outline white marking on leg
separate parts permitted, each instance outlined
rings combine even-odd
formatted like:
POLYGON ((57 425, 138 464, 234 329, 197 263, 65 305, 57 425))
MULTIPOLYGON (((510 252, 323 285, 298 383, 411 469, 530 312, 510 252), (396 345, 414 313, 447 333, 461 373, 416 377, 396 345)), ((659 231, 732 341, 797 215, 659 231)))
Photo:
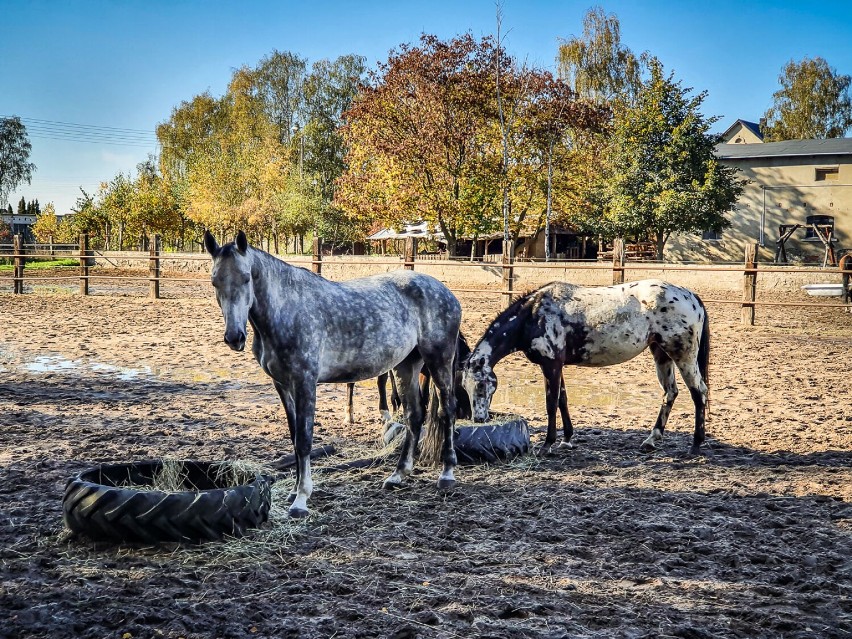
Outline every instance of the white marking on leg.
POLYGON ((393 418, 389 410, 383 409, 379 412, 381 412, 381 416, 383 421, 386 425, 390 424, 392 422, 393 418))
POLYGON ((311 496, 313 488, 310 465, 310 459, 308 456, 304 461, 304 465, 299 478, 299 482, 296 487, 296 495, 289 509, 291 516, 303 516, 309 512, 307 504, 307 499, 311 496))

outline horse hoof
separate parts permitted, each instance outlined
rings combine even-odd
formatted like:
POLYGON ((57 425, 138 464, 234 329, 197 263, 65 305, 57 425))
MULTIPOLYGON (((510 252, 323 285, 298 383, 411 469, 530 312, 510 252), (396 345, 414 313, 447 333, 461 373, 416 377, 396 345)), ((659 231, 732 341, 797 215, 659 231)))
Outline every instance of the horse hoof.
POLYGON ((651 453, 657 451, 657 446, 648 442, 645 442, 640 446, 639 451, 643 453, 651 453))
POLYGON ((402 482, 397 479, 392 479, 388 478, 383 482, 382 487, 385 490, 394 490, 398 489, 402 487, 402 482))
POLYGON ((290 518, 295 519, 302 519, 308 517, 309 511, 305 509, 297 508, 290 508, 288 512, 290 518))
POLYGON ((551 452, 551 445, 543 445, 535 451, 535 456, 542 458, 550 454, 551 452))
POLYGON ((696 446, 694 445, 690 448, 689 455, 692 456, 700 456, 701 454, 700 446, 696 446))
POLYGON ((453 489, 456 485, 456 480, 444 478, 440 478, 437 483, 438 490, 449 490, 453 489))
POLYGON ((571 442, 567 441, 563 441, 559 444, 559 448, 562 449, 570 450, 574 448, 574 446, 571 442))

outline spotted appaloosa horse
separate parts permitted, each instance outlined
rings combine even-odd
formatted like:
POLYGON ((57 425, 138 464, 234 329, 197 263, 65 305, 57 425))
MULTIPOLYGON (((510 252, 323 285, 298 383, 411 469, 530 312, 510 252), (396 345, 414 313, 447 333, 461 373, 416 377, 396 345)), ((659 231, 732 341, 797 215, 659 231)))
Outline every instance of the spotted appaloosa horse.
POLYGON ((292 518, 308 515, 307 501, 312 491, 310 465, 317 383, 361 381, 394 370, 408 427, 396 470, 384 481, 385 488, 400 485, 413 468, 415 450, 426 413, 418 377, 424 366, 430 374, 433 399, 438 402, 437 423, 443 467, 438 480, 439 488, 453 487, 456 458, 453 441, 456 402, 453 390, 454 360, 462 310, 455 296, 440 281, 421 273, 404 270, 338 283, 325 279, 302 268, 294 267, 248 244, 245 234, 240 230, 234 242, 220 247, 210 232, 205 232, 204 244, 213 259, 212 281, 225 323, 224 341, 234 350, 243 351, 246 340, 246 323, 250 323, 254 332, 253 353, 261 368, 271 377, 284 406, 297 461, 295 486, 289 511, 292 518))
POLYGON ((493 321, 471 354, 463 370, 463 384, 471 398, 474 421, 488 420, 488 409, 498 382, 492 367, 511 352, 522 351, 530 361, 540 366, 545 378, 548 429, 542 452, 547 452, 556 441, 556 407, 560 408, 564 433, 563 446, 569 447, 573 429, 568 410, 562 369, 565 364, 594 367, 607 366, 628 361, 650 347, 656 365, 658 378, 665 395, 656 423, 641 448, 645 453, 655 449, 661 441, 667 420, 678 392, 674 371, 675 365, 679 370, 695 404, 695 426, 691 454, 697 454, 705 436, 705 413, 708 396, 709 326, 706 309, 697 295, 686 289, 659 280, 646 280, 609 287, 583 287, 555 281, 516 300, 493 321))

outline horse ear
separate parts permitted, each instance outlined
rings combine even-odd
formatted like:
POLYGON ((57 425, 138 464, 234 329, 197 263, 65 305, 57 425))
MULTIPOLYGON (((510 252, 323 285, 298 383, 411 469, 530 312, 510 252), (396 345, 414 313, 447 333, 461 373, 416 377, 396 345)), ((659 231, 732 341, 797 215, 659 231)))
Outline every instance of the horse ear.
POLYGON ((211 256, 215 256, 218 250, 219 250, 219 246, 214 236, 207 230, 205 230, 203 240, 204 245, 206 249, 211 256))
POLYGON ((241 229, 236 236, 236 245, 239 252, 243 254, 247 252, 248 247, 248 243, 247 238, 244 232, 241 229))

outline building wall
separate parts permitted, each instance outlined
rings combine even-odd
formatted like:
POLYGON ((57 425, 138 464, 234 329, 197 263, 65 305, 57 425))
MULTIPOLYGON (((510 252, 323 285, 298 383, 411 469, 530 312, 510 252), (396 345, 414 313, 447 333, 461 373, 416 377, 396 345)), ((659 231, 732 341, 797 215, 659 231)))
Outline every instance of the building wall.
MULTIPOLYGON (((814 215, 834 216, 835 249, 846 248, 852 249, 852 156, 809 156, 804 157, 751 158, 723 161, 742 170, 740 176, 750 180, 730 217, 733 226, 723 231, 719 240, 702 240, 700 234, 685 234, 671 237, 667 245, 665 254, 667 259, 704 261, 709 260, 742 261, 746 244, 759 243, 759 260, 773 260, 780 224, 805 223, 807 217, 814 215), (836 180, 816 180, 816 169, 835 167, 837 171, 836 180)), ((825 248, 821 242, 803 241, 806 232, 800 228, 786 243, 788 259, 793 262, 822 263, 825 248)))

